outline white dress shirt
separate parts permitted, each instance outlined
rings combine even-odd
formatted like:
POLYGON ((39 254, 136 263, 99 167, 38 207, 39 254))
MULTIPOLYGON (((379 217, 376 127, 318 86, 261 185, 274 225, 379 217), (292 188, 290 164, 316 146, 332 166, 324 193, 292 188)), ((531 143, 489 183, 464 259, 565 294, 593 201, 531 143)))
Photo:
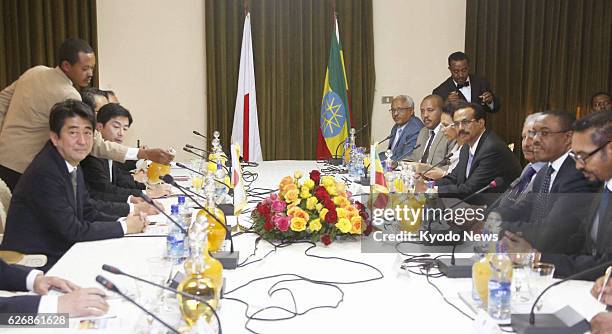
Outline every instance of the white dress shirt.
POLYGON ((552 174, 551 173, 551 178, 548 191, 550 192, 551 189, 558 172, 562 165, 568 157, 569 155, 569 151, 564 154, 549 164, 549 166, 553 165, 552 166, 554 170, 552 174))

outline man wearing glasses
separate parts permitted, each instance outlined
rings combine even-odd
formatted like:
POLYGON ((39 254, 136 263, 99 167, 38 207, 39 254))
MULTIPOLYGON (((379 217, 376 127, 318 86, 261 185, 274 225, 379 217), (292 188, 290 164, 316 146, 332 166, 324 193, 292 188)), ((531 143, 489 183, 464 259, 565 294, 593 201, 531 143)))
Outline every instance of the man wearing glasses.
POLYGON ((535 121, 533 128, 527 134, 533 138, 533 148, 535 160, 547 163, 535 177, 531 193, 513 206, 500 208, 499 212, 507 223, 507 229, 511 231, 520 232, 531 245, 543 251, 558 253, 575 252, 579 242, 571 238, 578 230, 580 220, 587 212, 592 197, 586 194, 597 192, 598 185, 590 181, 577 169, 574 161, 569 154, 571 148, 573 132, 571 128, 575 118, 571 113, 559 111, 547 111, 535 121))
MULTIPOLYGON (((601 181, 605 182, 594 197, 589 199, 588 212, 580 217, 580 228, 578 232, 572 239, 580 241, 581 248, 570 255, 545 252, 513 234, 507 232, 504 240, 510 247, 509 252, 534 252, 536 261, 556 264, 555 276, 565 277, 580 271, 591 268, 610 260, 612 256, 612 208, 609 204, 610 193, 612 189, 612 144, 612 111, 604 111, 590 114, 574 123, 571 150, 569 155, 575 162, 575 167, 591 181, 601 181)), ((593 280, 602 275, 603 271, 584 278, 593 280)))
MULTIPOLYGON (((492 132, 486 129, 485 118, 486 112, 477 104, 460 101, 456 103, 456 110, 453 115, 454 123, 451 125, 457 129, 460 140, 465 143, 461 149, 458 165, 452 172, 441 179, 437 182, 438 192, 441 197, 456 197, 463 199, 473 194, 486 186, 497 177, 502 177, 505 183, 494 189, 490 189, 488 192, 502 193, 507 188, 507 184, 519 176, 521 170, 519 162, 501 139, 492 132)), ((475 196, 467 203, 474 204, 489 204, 496 199, 489 196, 475 196)))
POLYGON ((389 138, 389 144, 388 148, 393 152, 392 159, 396 161, 402 160, 411 154, 416 144, 417 138, 423 125, 421 120, 414 116, 414 101, 410 96, 404 95, 397 95, 392 101, 390 112, 395 124, 392 129, 389 138))

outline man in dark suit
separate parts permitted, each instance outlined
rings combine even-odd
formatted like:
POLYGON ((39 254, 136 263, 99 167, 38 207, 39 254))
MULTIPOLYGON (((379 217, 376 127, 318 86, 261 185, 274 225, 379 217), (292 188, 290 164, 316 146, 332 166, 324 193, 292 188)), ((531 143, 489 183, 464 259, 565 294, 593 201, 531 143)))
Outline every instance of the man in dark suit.
POLYGON ((463 199, 488 185, 492 181, 498 177, 503 178, 503 184, 469 200, 469 204, 491 204, 496 198, 484 193, 501 193, 507 188, 508 180, 513 180, 519 176, 521 170, 519 163, 507 146, 497 135, 486 129, 485 111, 477 104, 458 101, 456 110, 453 115, 453 126, 458 129, 458 135, 465 144, 461 147, 459 162, 452 172, 436 182, 440 197, 455 197, 463 199))
MULTIPOLYGON (((559 277, 566 277, 577 272, 594 267, 612 259, 612 205, 609 205, 612 188, 612 129, 612 111, 592 113, 574 123, 570 155, 575 161, 575 167, 591 181, 601 181, 606 182, 591 202, 589 211, 580 218, 580 230, 570 240, 580 241, 581 249, 571 254, 564 254, 549 252, 543 252, 539 249, 535 248, 527 241, 514 233, 507 232, 502 241, 507 244, 511 253, 535 252, 535 260, 555 264, 556 268, 555 275, 559 277)), ((585 279, 594 280, 603 274, 603 269, 602 272, 592 274, 585 279)))
POLYGON ((588 208, 594 197, 587 194, 597 192, 599 185, 591 182, 576 168, 574 160, 569 156, 572 142, 572 133, 571 128, 575 118, 571 113, 550 111, 537 118, 530 133, 533 137, 533 152, 536 160, 546 162, 546 166, 539 171, 534 180, 532 190, 529 194, 514 205, 497 209, 506 223, 506 228, 511 231, 521 232, 527 241, 535 247, 545 252, 551 252, 562 253, 575 251, 576 243, 568 240, 578 231, 580 219, 588 213, 588 208))
POLYGON ((511 183, 509 187, 499 199, 493 204, 486 209, 490 212, 494 210, 498 207, 501 207, 513 205, 527 195, 531 191, 536 174, 547 164, 543 162, 536 161, 533 149, 533 137, 529 133, 532 129, 536 119, 543 114, 539 112, 537 113, 531 114, 526 117, 521 134, 522 138, 521 144, 523 156, 528 163, 523 169, 520 176, 511 183))
MULTIPOLYGON (((392 159, 398 161, 407 157, 411 154, 415 146, 419 132, 423 126, 423 122, 414 116, 414 101, 410 96, 404 95, 399 95, 393 98, 390 111, 395 124, 392 128, 389 138, 389 142, 388 149, 393 152, 392 159)), ((384 152, 381 152, 381 160, 385 160, 384 152)))
POLYGON ((95 288, 89 288, 83 289, 71 282, 60 278, 43 276, 41 271, 15 265, 9 265, 0 258, 0 290, 15 291, 32 291, 38 295, 24 295, 12 297, 0 297, 0 313, 68 313, 70 317, 91 316, 100 316, 108 312, 108 305, 104 298, 104 292, 95 288), (67 294, 59 296, 45 296, 51 289, 59 290, 67 294))
POLYGON ((83 174, 78 165, 91 151, 95 121, 92 110, 85 104, 76 100, 67 100, 54 106, 50 114, 50 139, 28 167, 20 179, 13 194, 8 214, 4 238, 0 248, 25 253, 37 253, 46 255, 49 261, 43 270, 49 269, 75 242, 98 240, 121 237, 128 233, 140 233, 147 224, 144 215, 132 215, 118 220, 98 211, 90 204, 87 190, 84 184, 83 174))
POLYGON ((480 104, 485 111, 491 113, 497 113, 500 109, 500 101, 492 92, 489 82, 485 79, 481 78, 469 73, 469 60, 466 54, 462 52, 454 52, 448 58, 448 68, 451 74, 443 83, 433 90, 433 94, 439 95, 445 99, 445 102, 453 102, 459 100, 463 100, 467 102, 480 104))
MULTIPOLYGON (((134 200, 142 195, 142 191, 146 188, 144 184, 135 182, 131 175, 122 169, 117 167, 114 161, 107 159, 101 159, 89 155, 80 164, 83 168, 84 175, 87 187, 91 197, 108 201, 121 202, 130 201, 137 204, 134 200)), ((113 103, 109 103, 100 108, 96 116, 97 119, 96 130, 100 132, 104 140, 122 144, 124 137, 133 121, 132 117, 128 110, 118 104, 113 103)))

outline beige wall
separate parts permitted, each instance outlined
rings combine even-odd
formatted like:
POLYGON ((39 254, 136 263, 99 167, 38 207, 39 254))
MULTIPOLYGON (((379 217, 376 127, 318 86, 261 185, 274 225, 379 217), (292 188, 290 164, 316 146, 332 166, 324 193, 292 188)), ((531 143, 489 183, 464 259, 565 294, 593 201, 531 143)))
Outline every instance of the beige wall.
POLYGON ((415 100, 415 112, 419 116, 419 102, 449 76, 447 58, 450 53, 464 49, 466 0, 432 0, 428 1, 410 0, 374 0, 373 8, 376 84, 373 112, 373 140, 381 140, 388 135, 393 124, 389 111, 390 105, 381 103, 382 96, 393 96, 406 93, 415 100))
MULTIPOLYGON (((186 143, 199 144, 198 140, 191 134, 192 130, 206 131, 206 113, 204 30, 204 9, 202 0, 165 1, 161 0, 106 0, 98 2, 98 47, 101 89, 115 89, 122 103, 135 115, 135 122, 127 143, 135 144, 137 138, 147 145, 180 148, 186 143)), ((373 112, 373 138, 379 140, 387 136, 393 123, 388 112, 390 105, 381 103, 381 96, 408 94, 415 100, 417 110, 421 99, 448 76, 446 60, 449 53, 464 49, 465 29, 465 0, 374 0, 373 5, 376 84, 373 112)), ((180 153, 179 159, 188 158, 180 153)))
POLYGON ((98 44, 100 88, 115 90, 122 105, 129 109, 136 120, 129 133, 127 144, 135 145, 137 138, 143 144, 155 147, 173 147, 179 151, 178 160, 184 160, 190 157, 181 149, 186 142, 197 146, 203 144, 192 133, 192 129, 204 133, 206 128, 206 110, 204 28, 204 2, 200 0, 167 1, 163 0, 105 0, 97 2, 98 44))

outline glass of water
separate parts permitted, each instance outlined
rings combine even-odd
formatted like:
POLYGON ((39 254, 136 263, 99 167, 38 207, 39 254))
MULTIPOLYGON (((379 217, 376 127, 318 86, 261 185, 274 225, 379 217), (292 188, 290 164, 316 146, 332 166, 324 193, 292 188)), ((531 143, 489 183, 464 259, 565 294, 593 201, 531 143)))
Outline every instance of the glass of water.
MULTIPOLYGON (((554 265, 549 263, 545 263, 537 262, 539 263, 534 263, 531 269, 529 280, 529 288, 531 295, 535 298, 542 293, 543 290, 552 283, 553 278, 555 269, 554 265)), ((544 303, 544 298, 541 298, 536 306, 539 311, 544 303)))

